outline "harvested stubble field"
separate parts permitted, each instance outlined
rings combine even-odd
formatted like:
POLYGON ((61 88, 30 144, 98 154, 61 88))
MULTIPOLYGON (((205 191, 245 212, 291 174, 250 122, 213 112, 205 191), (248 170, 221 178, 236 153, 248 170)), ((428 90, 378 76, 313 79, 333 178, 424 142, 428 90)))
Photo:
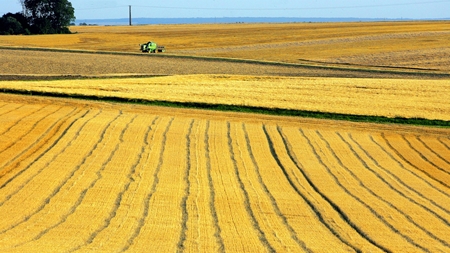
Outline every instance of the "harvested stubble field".
POLYGON ((238 252, 447 252, 450 248, 448 237, 450 230, 450 131, 446 129, 390 126, 194 110, 164 108, 60 99, 37 98, 12 95, 0 95, 0 212, 4 218, 0 222, 0 252, 9 252, 238 252))
MULTIPOLYGON (((0 215, 0 252, 356 252, 449 252, 450 246, 450 129, 387 125, 171 108, 81 100, 0 94, 0 215)), ((19 46, 116 51, 111 54, 6 49, 0 51, 0 78, 13 81, 0 81, 0 88, 87 96, 183 102, 196 102, 284 108, 351 114, 414 117, 449 120, 448 22, 399 22, 394 23, 185 25, 122 27, 72 27, 79 33, 70 35, 0 37, 0 46, 19 46), (137 44, 150 39, 165 44, 171 53, 182 55, 215 56, 293 63, 309 63, 307 67, 275 64, 136 55, 137 44), (342 69, 343 63, 357 66, 352 70, 342 69), (145 75, 165 75, 160 77, 130 78, 145 75), (73 80, 35 80, 56 78, 73 80), (328 68, 335 63, 340 69, 328 68), (326 65, 315 69, 310 65, 326 65)))
POLYGON ((225 24, 187 25, 161 25, 105 27, 99 26, 77 26, 71 27, 71 31, 77 33, 68 35, 18 36, 0 37, 0 46, 35 47, 130 52, 138 52, 138 44, 151 40, 155 41, 167 47, 168 53, 173 54, 224 57, 228 57, 296 63, 335 64, 349 64, 367 67, 372 66, 381 66, 397 68, 415 68, 438 71, 450 72, 450 50, 448 46, 450 38, 450 21, 440 22, 405 22, 345 23, 299 23, 277 24, 225 24))

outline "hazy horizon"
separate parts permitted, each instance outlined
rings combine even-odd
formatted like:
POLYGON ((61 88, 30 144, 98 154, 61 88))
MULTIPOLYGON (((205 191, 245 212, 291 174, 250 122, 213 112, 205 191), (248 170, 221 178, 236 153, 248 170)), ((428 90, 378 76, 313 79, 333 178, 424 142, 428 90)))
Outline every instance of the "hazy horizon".
MULTIPOLYGON (((180 0, 171 0, 154 4, 154 3, 142 0, 103 0, 99 1, 71 0, 72 5, 75 9, 76 20, 91 19, 113 19, 128 18, 130 4, 132 11, 132 16, 138 18, 196 18, 251 17, 284 18, 339 18, 374 19, 449 19, 450 0, 407 1, 403 0, 381 0, 374 3, 368 0, 349 0, 337 2, 328 0, 317 0, 304 3, 292 0, 280 0, 276 3, 268 0, 250 1, 228 0, 215 0, 211 1, 203 0, 193 0, 188 2, 180 0)), ((0 0, 0 14, 20 12, 22 9, 19 0, 0 0)))

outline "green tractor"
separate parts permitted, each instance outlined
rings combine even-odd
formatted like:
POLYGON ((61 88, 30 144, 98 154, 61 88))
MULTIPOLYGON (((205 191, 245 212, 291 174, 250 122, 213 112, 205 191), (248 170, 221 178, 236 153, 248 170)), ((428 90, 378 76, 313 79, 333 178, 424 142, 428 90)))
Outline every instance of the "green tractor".
POLYGON ((165 47, 163 46, 158 46, 157 43, 149 41, 149 42, 142 44, 140 44, 140 50, 145 53, 150 53, 165 52, 165 47))

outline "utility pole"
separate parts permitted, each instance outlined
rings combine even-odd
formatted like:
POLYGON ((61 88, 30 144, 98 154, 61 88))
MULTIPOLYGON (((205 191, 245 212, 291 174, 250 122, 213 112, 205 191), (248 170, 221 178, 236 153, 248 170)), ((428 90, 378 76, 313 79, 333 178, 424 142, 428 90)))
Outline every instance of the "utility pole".
POLYGON ((131 5, 129 5, 129 26, 132 26, 132 20, 131 9, 131 5))

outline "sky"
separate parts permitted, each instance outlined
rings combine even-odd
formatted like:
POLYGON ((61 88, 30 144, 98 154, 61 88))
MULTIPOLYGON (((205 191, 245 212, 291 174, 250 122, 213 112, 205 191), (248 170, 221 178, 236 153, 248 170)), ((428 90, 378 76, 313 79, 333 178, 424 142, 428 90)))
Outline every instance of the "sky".
MULTIPOLYGON (((347 0, 340 1, 324 0, 210 0, 168 0, 162 1, 140 0, 69 0, 74 8, 77 20, 88 19, 107 19, 128 18, 130 4, 133 17, 158 18, 187 18, 206 17, 211 18, 216 17, 285 17, 308 18, 350 18, 413 19, 431 19, 450 18, 450 0, 347 0)), ((19 0, 0 0, 0 15, 10 12, 14 13, 22 11, 19 0)))

